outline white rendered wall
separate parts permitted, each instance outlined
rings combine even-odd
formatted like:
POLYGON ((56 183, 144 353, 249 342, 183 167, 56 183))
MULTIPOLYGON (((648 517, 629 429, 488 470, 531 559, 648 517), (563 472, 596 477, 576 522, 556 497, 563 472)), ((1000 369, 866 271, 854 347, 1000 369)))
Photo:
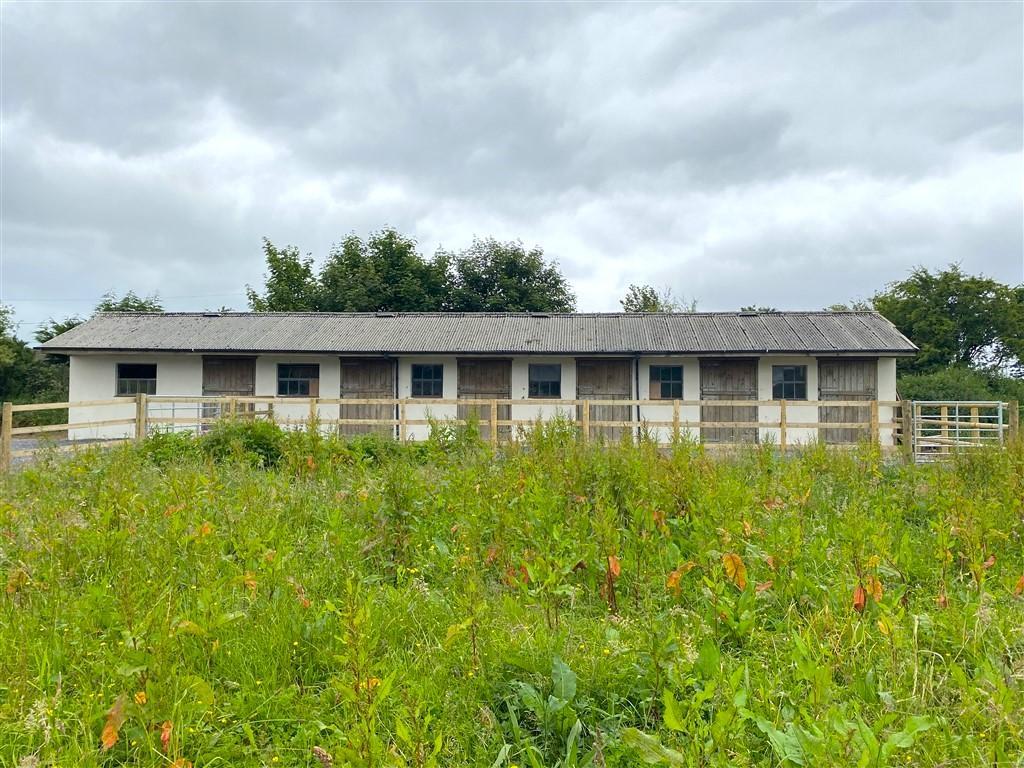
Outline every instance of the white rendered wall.
POLYGON ((547 404, 531 402, 529 398, 529 364, 557 364, 561 366, 561 374, 560 399, 572 401, 576 395, 576 366, 575 359, 570 357, 531 356, 512 358, 511 373, 511 399, 524 401, 523 405, 513 405, 511 409, 511 418, 515 420, 524 420, 531 421, 541 418, 547 419, 559 416, 575 420, 575 407, 569 404, 565 405, 547 404))
MULTIPOLYGON (((879 358, 877 384, 878 390, 877 399, 881 401, 897 401, 897 385, 896 358, 879 358)), ((890 446, 895 445, 895 431, 892 425, 895 408, 891 406, 879 406, 879 416, 880 430, 880 442, 882 446, 890 446)))
MULTIPOLYGON (((69 402, 116 398, 116 369, 118 363, 144 364, 155 363, 157 367, 157 395, 199 396, 202 389, 202 361, 200 356, 124 354, 120 355, 70 355, 69 402)), ((124 405, 77 407, 69 409, 69 424, 135 417, 135 397, 126 397, 124 405)), ((134 436, 134 424, 100 427, 86 427, 69 430, 70 439, 114 439, 134 436)))
MULTIPOLYGON (((413 364, 443 364, 443 388, 442 399, 455 399, 457 395, 457 358, 453 356, 418 356, 398 358, 398 389, 400 398, 411 398, 411 370, 413 364)), ((457 418, 457 405, 410 405, 406 412, 406 420, 420 420, 435 419, 440 421, 457 418)), ((407 440, 423 440, 429 436, 430 427, 427 423, 420 425, 410 425, 407 429, 407 440)))
MULTIPOLYGON (((807 367, 807 400, 814 401, 818 400, 818 375, 817 358, 809 356, 764 356, 758 360, 758 400, 773 400, 772 367, 778 365, 798 365, 807 367)), ((800 400, 786 400, 787 422, 796 422, 813 423, 818 421, 818 406, 802 404, 800 400)), ((787 427, 787 445, 792 446, 811 443, 818 439, 818 430, 814 428, 787 427)), ((781 406, 760 406, 759 411, 759 422, 779 423, 781 406)), ((759 428, 759 439, 761 443, 780 444, 780 429, 776 426, 759 428)))
MULTIPOLYGON (((202 395, 202 354, 157 355, 131 354, 71 355, 69 401, 113 399, 116 395, 116 367, 118 363, 155 363, 157 367, 157 396, 195 397, 202 395)), ((527 393, 529 364, 559 364, 561 368, 561 400, 576 399, 576 360, 570 357, 540 356, 511 357, 511 398, 523 402, 512 407, 512 418, 522 420, 553 417, 558 414, 575 419, 575 409, 570 405, 563 406, 531 403, 527 393)), ((683 401, 700 399, 700 360, 695 357, 639 357, 639 390, 637 394, 635 373, 631 372, 631 388, 638 399, 651 402, 640 407, 640 420, 672 422, 672 402, 650 401, 650 366, 654 365, 681 365, 683 369, 683 401)), ((340 360, 333 356, 285 355, 260 355, 256 361, 256 395, 274 397, 277 393, 277 366, 281 363, 316 364, 320 366, 320 398, 336 399, 340 394, 340 360)), ((411 398, 411 367, 414 363, 444 365, 443 399, 457 399, 457 356, 406 356, 398 359, 398 397, 411 398)), ((758 359, 758 399, 772 400, 772 365, 806 365, 808 399, 818 399, 817 359, 809 356, 771 356, 758 359)), ((126 397, 123 405, 70 408, 69 423, 135 418, 135 399, 126 397)), ((890 357, 878 359, 878 400, 896 401, 896 360, 890 357)), ((111 439, 133 436, 134 425, 76 428, 69 431, 72 439, 111 439)), ((275 405, 275 418, 283 427, 304 422, 310 412, 307 398, 297 398, 294 404, 275 405)), ((457 405, 410 405, 406 414, 409 420, 456 419, 457 405)), ((819 408, 791 400, 786 402, 788 422, 817 422, 819 408)), ((882 446, 894 444, 891 406, 879 407, 882 446)), ((794 445, 816 440, 819 432, 812 428, 787 428, 787 444, 794 445)), ((764 406, 759 409, 759 421, 766 423, 779 421, 779 406, 764 406)), ((779 443, 778 427, 759 428, 761 442, 779 443)), ((680 421, 699 421, 699 406, 682 406, 680 421)), ((409 439, 424 439, 429 433, 429 425, 411 425, 408 430, 409 439)), ((337 419, 338 406, 320 404, 318 412, 322 419, 337 419)), ((652 428, 661 441, 671 439, 671 426, 652 428)), ((149 414, 156 417, 167 405, 152 403, 149 414)), ((698 428, 683 428, 683 434, 698 439, 698 428)), ((177 406, 179 413, 182 408, 197 410, 194 406, 177 406)))
MULTIPOLYGON (((261 355, 256 358, 255 375, 255 395, 262 397, 277 397, 278 364, 319 364, 319 398, 338 399, 340 395, 340 359, 334 356, 287 355, 261 355)), ((293 403, 274 403, 274 420, 283 427, 305 426, 310 412, 309 398, 296 396, 293 403)), ((317 405, 318 417, 322 419, 337 419, 339 412, 338 405, 317 405)), ((323 431, 336 431, 334 427, 324 426, 323 431)))
MULTIPOLYGON (((640 410, 641 421, 662 421, 671 422, 673 418, 673 407, 671 401, 650 401, 650 366, 682 366, 683 384, 682 400, 698 400, 700 396, 700 368, 699 359, 695 357, 682 357, 664 356, 662 357, 642 357, 639 361, 639 400, 658 402, 658 405, 641 405, 640 410)), ((698 421, 700 416, 700 406, 680 406, 680 422, 698 421)), ((651 433, 657 435, 657 439, 662 442, 669 442, 672 437, 672 427, 668 426, 650 427, 651 433)), ((681 427, 681 436, 695 440, 699 439, 699 427, 681 427)))

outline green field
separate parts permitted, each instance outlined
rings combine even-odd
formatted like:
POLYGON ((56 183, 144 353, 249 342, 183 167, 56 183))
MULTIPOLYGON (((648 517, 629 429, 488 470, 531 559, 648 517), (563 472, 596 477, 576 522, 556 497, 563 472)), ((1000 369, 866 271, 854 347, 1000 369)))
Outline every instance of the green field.
POLYGON ((498 453, 463 434, 441 429, 428 445, 402 447, 369 438, 350 443, 227 425, 200 442, 160 437, 138 447, 43 459, 0 480, 0 563, 7 586, 0 599, 0 766, 294 766, 549 766, 1020 766, 1024 744, 1024 447, 975 454, 944 467, 917 467, 881 457, 869 446, 847 453, 815 448, 785 459, 767 449, 716 459, 692 445, 596 447, 578 442, 568 425, 555 424, 498 453))

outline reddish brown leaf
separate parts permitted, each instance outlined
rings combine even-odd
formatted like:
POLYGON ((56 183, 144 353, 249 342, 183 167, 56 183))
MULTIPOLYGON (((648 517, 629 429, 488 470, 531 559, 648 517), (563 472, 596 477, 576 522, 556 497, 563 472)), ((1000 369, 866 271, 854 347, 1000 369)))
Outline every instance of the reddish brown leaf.
POLYGON ((737 553, 726 553, 722 559, 725 572, 728 578, 740 589, 745 589, 747 584, 746 569, 742 559, 737 553))
POLYGON ((125 712, 126 697, 123 693, 115 701, 113 705, 107 713, 107 718, 101 734, 101 741, 103 752, 111 749, 117 742, 119 738, 119 731, 126 717, 125 712))
POLYGON ((990 555, 988 559, 983 563, 983 568, 988 569, 992 567, 995 563, 996 559, 995 555, 990 555))
POLYGON ((858 583, 854 591, 853 598, 853 608, 859 613, 863 612, 866 604, 866 592, 862 584, 858 583))
POLYGON ((776 571, 776 565, 775 560, 773 556, 770 555, 766 557, 766 562, 768 566, 772 571, 776 571))
POLYGON ((160 737, 161 747, 165 754, 168 752, 169 745, 173 728, 172 722, 169 719, 162 724, 160 737))
POLYGON ((756 585, 755 590, 756 593, 761 593, 772 588, 774 582, 770 580, 756 585))
POLYGON ((944 591, 936 597, 936 603, 938 607, 944 609, 948 607, 948 598, 944 591))
POLYGON ((621 572, 621 567, 619 559, 616 555, 608 555, 608 571, 613 580, 617 580, 621 572))
POLYGON ((1014 595, 1019 596, 1024 595, 1024 575, 1023 573, 1017 582, 1014 591, 1014 595))

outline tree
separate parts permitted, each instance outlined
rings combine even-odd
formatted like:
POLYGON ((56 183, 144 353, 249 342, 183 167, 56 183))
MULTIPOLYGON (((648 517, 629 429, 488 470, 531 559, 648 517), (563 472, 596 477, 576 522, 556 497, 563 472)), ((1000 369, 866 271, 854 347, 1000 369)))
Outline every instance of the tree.
POLYGON ((921 348, 916 357, 903 363, 902 370, 909 373, 925 373, 953 366, 1024 373, 1024 286, 1011 287, 986 277, 965 275, 956 264, 934 273, 923 267, 916 268, 907 279, 893 283, 872 298, 873 306, 921 348))
POLYGON ((825 311, 836 312, 867 311, 871 311, 873 307, 870 301, 860 300, 854 300, 847 303, 837 303, 824 307, 825 311))
POLYGON ((757 306, 752 305, 741 307, 740 311, 743 312, 766 313, 776 313, 779 311, 777 308, 768 306, 757 306))
POLYGON ((0 305, 0 400, 23 402, 36 400, 45 401, 66 401, 67 387, 67 367, 59 365, 50 365, 24 342, 14 335, 13 311, 8 307, 0 305))
POLYGON ((112 291, 105 293, 95 308, 95 312, 106 312, 110 313, 123 312, 163 312, 163 307, 158 294, 142 297, 129 290, 123 297, 117 298, 116 293, 112 291))
POLYGON ((84 320, 77 316, 70 316, 62 320, 56 320, 52 318, 38 328, 34 335, 35 339, 41 344, 80 325, 84 320))
POLYGON ((245 287, 251 309, 258 312, 281 311, 314 311, 318 309, 319 284, 313 273, 312 266, 313 262, 312 257, 301 257, 297 248, 291 245, 280 249, 264 237, 263 247, 268 273, 264 275, 265 286, 263 295, 258 293, 250 286, 245 287))
POLYGON ((670 286, 659 290, 649 285, 642 285, 630 284, 625 297, 620 301, 623 311, 633 313, 667 313, 696 312, 697 304, 696 299, 686 302, 675 297, 670 286))
POLYGON ((547 312, 572 311, 576 300, 556 264, 546 262, 541 248, 526 250, 520 241, 502 242, 492 239, 475 239, 469 249, 454 253, 439 250, 431 259, 419 254, 416 241, 386 228, 363 239, 352 233, 332 248, 319 274, 314 274, 312 258, 301 258, 295 247, 280 249, 264 239, 267 270, 263 294, 248 287, 249 304, 254 311, 342 311, 346 312, 483 311, 526 311, 547 312))
POLYGON ((418 253, 416 242, 392 229, 385 229, 371 235, 365 242, 354 234, 349 235, 340 245, 333 247, 320 275, 319 308, 324 311, 434 311, 442 309, 445 296, 449 291, 445 265, 439 261, 426 259, 418 253))
POLYGON ((575 297, 568 282, 559 270, 557 264, 547 262, 541 248, 535 246, 527 250, 521 241, 499 241, 493 238, 474 238, 470 247, 454 255, 441 253, 436 257, 439 262, 449 264, 453 282, 451 294, 444 303, 444 308, 454 311, 506 312, 572 312, 575 307, 575 297))

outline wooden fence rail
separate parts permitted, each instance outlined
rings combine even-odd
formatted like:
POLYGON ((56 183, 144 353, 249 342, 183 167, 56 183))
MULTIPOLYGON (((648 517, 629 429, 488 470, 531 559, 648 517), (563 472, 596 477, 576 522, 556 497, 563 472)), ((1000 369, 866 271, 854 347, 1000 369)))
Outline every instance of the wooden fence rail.
MULTIPOLYGON (((732 429, 754 434, 752 441, 772 443, 784 450, 846 429, 854 433, 846 442, 868 439, 888 450, 903 450, 909 459, 930 460, 960 449, 1019 437, 1019 404, 968 402, 927 403, 903 401, 823 400, 701 400, 479 399, 211 397, 138 396, 132 398, 53 403, 3 404, 0 414, 0 472, 9 469, 13 459, 33 455, 39 446, 16 447, 13 438, 68 435, 56 450, 72 450, 79 445, 110 445, 129 441, 141 442, 152 429, 201 432, 223 418, 268 419, 290 426, 314 424, 341 433, 372 429, 404 441, 423 434, 421 428, 439 423, 465 425, 472 420, 458 417, 458 406, 479 408, 477 423, 492 445, 511 440, 543 418, 557 416, 578 422, 582 438, 615 437, 623 431, 645 432, 666 443, 685 435, 704 440, 707 430, 732 429), (14 426, 15 414, 65 409, 81 409, 62 424, 14 426), (703 406, 756 408, 757 417, 744 421, 704 420, 703 406), (385 406, 392 415, 382 418, 344 417, 345 406, 385 406), (829 409, 856 407, 867 411, 863 421, 828 422, 829 409), (629 419, 599 418, 597 409, 630 406, 629 419), (509 418, 499 418, 499 408, 505 408, 509 418), (806 419, 813 407, 816 419, 806 419)), ((719 447, 732 447, 741 443, 718 443, 719 447)))

